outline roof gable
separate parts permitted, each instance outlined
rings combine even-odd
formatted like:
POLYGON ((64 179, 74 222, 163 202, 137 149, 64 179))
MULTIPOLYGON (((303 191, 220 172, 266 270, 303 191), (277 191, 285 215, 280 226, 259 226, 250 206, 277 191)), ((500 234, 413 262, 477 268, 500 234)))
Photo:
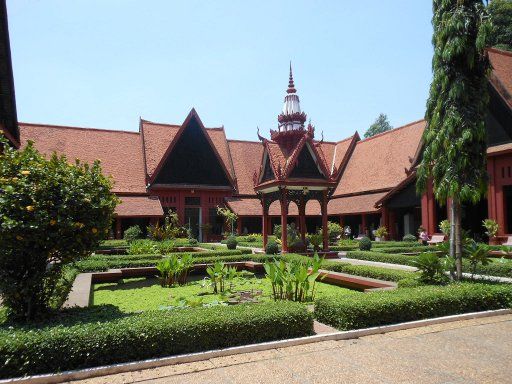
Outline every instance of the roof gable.
POLYGON ((290 165, 290 169, 288 172, 288 178, 302 178, 323 179, 327 178, 320 168, 319 163, 317 156, 313 151, 308 143, 306 142, 298 154, 293 164, 290 165))
MULTIPOLYGON (((232 177, 211 138, 194 109, 189 114, 187 118, 174 137, 152 175, 150 177, 150 184, 186 184, 199 185, 230 186, 234 185, 232 177)), ((222 142, 222 138, 213 135, 219 146, 222 142)), ((227 145, 224 147, 225 157, 229 156, 227 145)))

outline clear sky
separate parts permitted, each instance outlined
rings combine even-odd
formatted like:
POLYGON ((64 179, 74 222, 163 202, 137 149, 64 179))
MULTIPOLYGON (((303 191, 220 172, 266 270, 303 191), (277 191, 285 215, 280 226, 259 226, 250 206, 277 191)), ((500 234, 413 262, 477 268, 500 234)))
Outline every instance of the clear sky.
POLYGON ((193 106, 207 127, 224 125, 229 138, 257 140, 256 127, 265 135, 276 126, 288 80, 288 64, 292 60, 295 82, 303 109, 316 127, 318 138, 322 130, 326 140, 339 140, 359 131, 361 135, 382 111, 395 127, 423 118, 431 75, 431 0, 243 1, 97 0, 7 0, 18 114, 19 121, 137 131, 139 116, 147 120, 181 124, 193 106))

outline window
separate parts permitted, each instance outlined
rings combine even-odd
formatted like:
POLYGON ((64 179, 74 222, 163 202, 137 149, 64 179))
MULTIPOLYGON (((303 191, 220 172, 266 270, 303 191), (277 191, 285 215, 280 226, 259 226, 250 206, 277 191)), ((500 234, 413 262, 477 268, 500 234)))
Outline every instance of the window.
POLYGON ((200 206, 201 204, 200 197, 185 197, 185 205, 190 206, 200 206))

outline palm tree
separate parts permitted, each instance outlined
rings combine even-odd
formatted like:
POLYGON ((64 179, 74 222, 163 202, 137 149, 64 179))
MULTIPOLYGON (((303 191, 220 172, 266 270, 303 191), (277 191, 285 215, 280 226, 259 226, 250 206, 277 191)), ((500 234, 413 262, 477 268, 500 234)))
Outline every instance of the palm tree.
POLYGON ((432 182, 436 199, 443 204, 451 199, 450 219, 451 223, 450 240, 450 255, 456 259, 457 275, 459 280, 462 276, 461 221, 461 204, 467 202, 477 202, 486 192, 486 134, 484 120, 488 104, 487 77, 490 67, 485 49, 492 27, 482 0, 433 0, 433 7, 433 75, 426 113, 427 127, 423 136, 424 147, 422 161, 417 170, 418 177, 417 190, 424 193, 429 182, 432 182))

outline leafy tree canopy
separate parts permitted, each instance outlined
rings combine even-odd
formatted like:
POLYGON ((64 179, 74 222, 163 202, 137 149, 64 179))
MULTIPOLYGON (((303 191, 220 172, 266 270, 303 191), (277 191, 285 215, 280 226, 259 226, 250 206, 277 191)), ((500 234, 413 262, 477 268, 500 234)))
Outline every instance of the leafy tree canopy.
POLYGON ((512 0, 491 0, 488 7, 488 11, 493 25, 493 31, 491 35, 490 42, 491 45, 497 48, 512 51, 512 0))
POLYGON ((4 137, 0 136, 0 147, 4 147, 0 157, 0 250, 0 290, 2 294, 3 304, 7 306, 11 315, 16 318, 31 319, 50 307, 64 266, 78 259, 89 255, 109 233, 113 215, 118 199, 111 191, 112 181, 103 175, 98 161, 91 166, 77 161, 73 164, 68 163, 66 157, 54 154, 48 159, 39 153, 30 142, 24 149, 16 150, 8 146, 4 137))
POLYGON ((374 122, 365 133, 363 137, 368 138, 376 135, 390 130, 393 128, 390 124, 389 122, 386 114, 381 113, 374 122))

